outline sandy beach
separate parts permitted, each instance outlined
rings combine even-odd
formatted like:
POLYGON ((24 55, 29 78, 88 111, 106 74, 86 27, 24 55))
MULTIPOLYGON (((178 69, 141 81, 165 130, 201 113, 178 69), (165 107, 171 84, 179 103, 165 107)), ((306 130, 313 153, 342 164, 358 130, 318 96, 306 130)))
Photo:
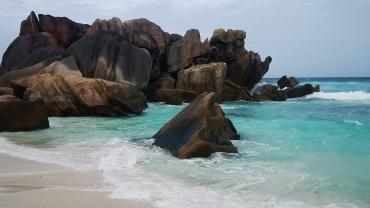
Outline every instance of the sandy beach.
POLYGON ((124 208, 147 208, 152 206, 148 203, 115 199, 109 198, 109 192, 102 192, 94 191, 94 187, 100 186, 103 180, 100 172, 96 171, 78 171, 68 168, 60 166, 32 161, 3 154, 0 154, 0 208, 41 208, 45 207, 52 208, 70 208, 74 207, 83 208, 87 207, 92 208, 97 207, 113 208, 117 207, 124 208))

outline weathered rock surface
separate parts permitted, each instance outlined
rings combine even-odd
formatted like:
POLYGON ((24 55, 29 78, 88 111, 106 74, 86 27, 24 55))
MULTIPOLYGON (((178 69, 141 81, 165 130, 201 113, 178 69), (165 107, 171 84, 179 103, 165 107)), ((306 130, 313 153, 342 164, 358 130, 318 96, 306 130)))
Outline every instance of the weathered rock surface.
POLYGON ((89 29, 88 28, 87 34, 91 35, 92 34, 98 31, 105 30, 107 30, 114 31, 123 36, 126 36, 128 32, 128 28, 126 24, 124 24, 118 17, 114 17, 108 20, 100 19, 96 19, 89 29))
POLYGON ((224 62, 228 64, 228 69, 227 78, 239 85, 246 88, 250 90, 261 80, 264 74, 268 71, 272 58, 268 56, 263 62, 258 54, 251 51, 249 53, 244 47, 244 40, 246 37, 246 33, 241 30, 228 30, 218 29, 214 31, 214 32, 212 37, 210 41, 210 47, 208 53, 210 61, 220 61, 224 62))
POLYGON ((3 83, 4 86, 9 86, 10 88, 12 80, 17 80, 38 74, 42 74, 47 73, 54 75, 60 74, 61 75, 71 75, 83 77, 79 69, 73 56, 70 56, 63 59, 60 57, 55 57, 51 58, 32 66, 22 69, 14 71, 9 72, 0 77, 0 83, 3 83))
POLYGON ((258 86, 254 90, 253 99, 256 101, 265 101, 269 100, 276 101, 282 101, 286 100, 286 95, 284 91, 278 89, 278 87, 270 84, 266 84, 258 86))
POLYGON ((51 33, 57 40, 59 46, 62 47, 66 48, 70 45, 75 41, 83 37, 83 36, 87 31, 89 27, 89 25, 77 23, 71 20, 66 17, 56 17, 49 15, 38 14, 39 22, 39 23, 41 30, 41 31, 51 33))
POLYGON ((290 88, 289 88, 285 90, 286 96, 288 98, 294 98, 301 97, 314 93, 314 89, 312 85, 310 84, 306 84, 304 85, 300 85, 290 88))
POLYGON ((155 140, 154 145, 158 146, 167 150, 173 155, 180 158, 207 157, 216 152, 221 152, 236 153, 237 150, 230 141, 232 139, 237 139, 238 135, 230 120, 226 118, 220 106, 216 102, 217 97, 215 93, 203 93, 179 113, 157 132, 153 137, 155 140))
POLYGON ((169 48, 168 56, 167 61, 168 72, 172 73, 189 67, 193 65, 196 58, 203 55, 203 56, 207 53, 208 49, 208 40, 202 43, 199 31, 195 29, 192 29, 187 31, 184 37, 176 42, 173 43, 169 48))
POLYGON ((140 114, 147 107, 145 95, 131 85, 123 83, 115 83, 100 79, 95 79, 83 78, 71 75, 59 75, 41 74, 19 80, 13 81, 13 88, 16 95, 28 101, 43 100, 46 106, 49 117, 50 116, 118 116, 132 114, 140 114))
POLYGON ((14 93, 13 89, 8 87, 0 87, 0 96, 5 95, 13 95, 14 93))
POLYGON ((280 89, 289 88, 293 87, 299 84, 299 81, 294 77, 292 77, 282 76, 278 81, 277 83, 280 89))
POLYGON ((86 36, 78 41, 77 41, 70 46, 68 50, 68 54, 73 55, 76 59, 76 61, 84 77, 97 78, 118 82, 128 82, 140 89, 145 88, 148 84, 151 71, 152 61, 150 53, 145 49, 137 47, 131 43, 123 39, 123 37, 117 33, 112 31, 99 31, 91 35, 86 36))
POLYGON ((195 99, 197 95, 194 91, 185 90, 177 89, 168 89, 164 88, 162 89, 158 89, 152 96, 151 100, 155 102, 163 102, 167 104, 176 105, 180 105, 183 103, 189 103, 195 99))
POLYGON ((239 85, 245 87, 249 90, 253 89, 256 84, 260 82, 263 77, 267 72, 270 64, 272 60, 271 57, 267 57, 263 62, 260 57, 257 53, 248 52, 248 54, 240 58, 235 62, 228 65, 228 71, 227 78, 239 85))
POLYGON ((37 33, 41 32, 41 28, 40 27, 39 22, 36 15, 34 11, 32 11, 28 17, 24 20, 22 21, 20 31, 20 35, 24 35, 28 34, 37 33))
POLYGON ((229 64, 236 62, 238 59, 246 55, 248 53, 247 52, 244 48, 244 40, 246 37, 246 32, 241 30, 232 30, 230 29, 226 31, 223 29, 216 29, 213 34, 210 40, 210 46, 213 47, 212 50, 212 58, 221 61, 225 62, 229 64))
MULTIPOLYGON (((56 39, 49 33, 32 33, 34 34, 29 34, 22 36, 17 37, 10 45, 5 52, 2 59, 0 75, 1 75, 10 71, 20 69, 26 67, 25 60, 27 60, 27 57, 34 52, 37 52, 37 50, 46 47, 57 47, 56 39)), ((47 54, 43 54, 43 58, 46 59, 55 56, 55 54, 51 54, 45 53, 47 54)), ((41 59, 37 61, 42 61, 41 59)), ((29 66, 34 64, 30 64, 29 66)))
POLYGON ((44 105, 42 101, 32 101, 30 102, 26 101, 22 101, 15 97, 6 95, 4 96, 0 96, 0 131, 26 131, 38 129, 42 129, 49 128, 49 124, 47 114, 44 105))
POLYGON ((236 101, 241 100, 248 101, 252 101, 252 98, 246 89, 246 88, 240 86, 229 80, 225 80, 225 83, 224 88, 222 93, 222 97, 223 101, 236 101))
POLYGON ((220 100, 224 88, 224 84, 227 71, 227 67, 225 63, 220 62, 218 63, 214 63, 199 65, 195 65, 189 68, 179 71, 177 75, 177 79, 176 88, 178 89, 194 91, 198 94, 205 92, 215 92, 218 100, 220 100))
POLYGON ((141 31, 147 33, 152 37, 154 38, 159 48, 159 55, 163 55, 166 54, 167 48, 167 40, 164 32, 161 28, 161 27, 154 23, 144 18, 138 18, 140 19, 136 19, 125 21, 124 23, 130 31, 141 31))

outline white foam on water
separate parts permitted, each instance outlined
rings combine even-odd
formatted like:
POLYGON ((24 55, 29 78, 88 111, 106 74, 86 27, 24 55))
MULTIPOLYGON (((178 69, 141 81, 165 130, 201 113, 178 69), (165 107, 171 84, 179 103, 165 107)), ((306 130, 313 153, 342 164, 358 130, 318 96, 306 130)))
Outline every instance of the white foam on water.
POLYGON ((349 123, 354 124, 358 126, 362 126, 363 125, 360 121, 356 120, 344 120, 345 123, 349 123))
MULTIPOLYGON (((6 154, 12 156, 45 163, 61 165, 61 166, 68 167, 78 170, 89 170, 94 168, 93 158, 89 157, 89 152, 92 150, 88 148, 84 149, 79 147, 75 145, 65 145, 54 148, 36 148, 28 146, 23 145, 19 145, 7 140, 6 138, 0 137, 0 153, 6 154)), ((84 146, 82 143, 80 146, 84 146)))
MULTIPOLYGON (((245 207, 256 208, 294 208, 299 207, 308 208, 321 206, 312 206, 300 201, 296 200, 277 198, 273 194, 262 191, 240 190, 248 186, 254 186, 266 182, 262 171, 258 171, 257 164, 250 164, 251 168, 247 170, 241 167, 237 167, 239 172, 250 171, 250 178, 245 178, 242 184, 236 183, 234 184, 222 183, 211 186, 202 179, 196 180, 200 176, 190 170, 191 167, 198 166, 200 171, 207 169, 214 169, 214 175, 207 175, 209 181, 215 179, 219 180, 217 173, 220 171, 220 166, 223 159, 223 155, 218 155, 210 159, 202 159, 180 160, 172 157, 163 151, 155 148, 149 149, 146 147, 134 145, 128 142, 116 140, 116 141, 108 145, 113 147, 105 157, 101 158, 98 167, 103 173, 105 183, 113 188, 111 198, 122 198, 131 200, 146 201, 159 208, 183 208, 187 207, 208 208, 222 207, 235 208, 245 207), (188 177, 180 177, 186 175, 188 177)), ((357 207, 350 204, 345 204, 334 203, 320 207, 332 208, 349 207, 357 207)), ((226 175, 236 173, 236 171, 231 171, 226 174, 223 172, 221 176, 226 177, 225 180, 233 180, 226 175)), ((293 186, 304 179, 299 176, 296 181, 292 181, 293 186)))
MULTIPOLYGON (((209 159, 178 160, 159 148, 153 148, 149 145, 139 146, 121 138, 112 139, 102 145, 94 145, 87 143, 73 143, 53 148, 36 148, 14 144, 4 138, 0 138, 0 152, 14 156, 37 161, 57 164, 78 169, 98 169, 103 173, 104 183, 102 190, 111 192, 111 197, 142 201, 146 201, 159 208, 183 208, 187 207, 204 208, 215 208, 219 207, 238 208, 242 207, 255 208, 294 208, 298 207, 307 208, 319 207, 332 208, 356 207, 355 205, 339 201, 335 199, 332 204, 326 204, 322 206, 318 206, 295 199, 281 197, 274 192, 269 190, 279 186, 279 184, 270 184, 270 181, 266 181, 271 175, 277 173, 279 168, 271 163, 263 164, 252 162, 247 163, 243 166, 230 165, 222 154, 217 154, 209 159), (253 187, 263 187, 258 190, 253 187)), ((294 174, 281 176, 287 188, 292 189, 304 180, 303 176, 294 174)), ((281 179, 273 178, 279 181, 281 179)), ((100 189, 95 187, 96 191, 100 189)))
POLYGON ((363 91, 351 91, 347 92, 320 92, 314 93, 305 97, 308 99, 324 99, 329 100, 348 101, 370 101, 370 93, 363 91))

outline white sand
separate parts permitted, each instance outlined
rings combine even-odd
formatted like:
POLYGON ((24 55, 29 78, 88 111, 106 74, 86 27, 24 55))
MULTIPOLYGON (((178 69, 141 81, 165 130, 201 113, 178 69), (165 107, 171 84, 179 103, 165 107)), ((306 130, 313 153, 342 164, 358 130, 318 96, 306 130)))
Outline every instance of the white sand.
POLYGON ((102 184, 102 177, 100 172, 96 171, 78 171, 60 166, 37 162, 10 156, 4 154, 0 154, 0 208, 104 208, 145 208, 152 207, 149 203, 108 198, 109 193, 93 191, 95 187, 100 187, 102 184))

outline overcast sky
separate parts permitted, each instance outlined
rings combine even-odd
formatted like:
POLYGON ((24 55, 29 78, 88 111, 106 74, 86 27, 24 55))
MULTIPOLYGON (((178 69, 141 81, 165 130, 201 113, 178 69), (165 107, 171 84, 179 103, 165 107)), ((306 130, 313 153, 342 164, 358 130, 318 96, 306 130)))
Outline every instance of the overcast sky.
POLYGON ((186 0, 63 0, 59 1, 51 0, 0 0, 0 53, 3 54, 7 47, 18 34, 21 20, 26 18, 32 9, 37 13, 48 14, 56 16, 66 16, 77 22, 90 24, 97 18, 110 18, 114 16, 118 17, 122 20, 144 17, 158 24, 167 32, 184 34, 187 29, 196 28, 200 30, 203 39, 211 36, 214 29, 219 28, 242 29, 247 31, 246 48, 260 53, 263 59, 269 55, 274 59, 267 77, 278 77, 285 74, 302 77, 306 76, 370 76, 370 0, 186 0))

